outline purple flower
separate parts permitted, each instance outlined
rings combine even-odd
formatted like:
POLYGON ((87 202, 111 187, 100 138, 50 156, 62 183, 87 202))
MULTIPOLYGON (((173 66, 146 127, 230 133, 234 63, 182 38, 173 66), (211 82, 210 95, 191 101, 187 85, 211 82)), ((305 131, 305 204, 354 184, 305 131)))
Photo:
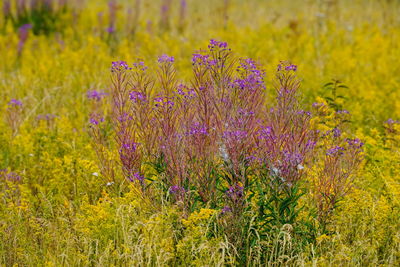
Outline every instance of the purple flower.
POLYGON ((135 68, 140 70, 143 71, 147 70, 148 67, 146 66, 145 65, 143 61, 141 61, 133 63, 133 65, 135 68))
POLYGON ((181 194, 186 192, 185 188, 182 187, 177 185, 173 185, 175 186, 171 186, 169 189, 169 193, 172 194, 181 194))
POLYGON ((161 63, 173 63, 174 61, 174 57, 171 56, 171 57, 165 54, 164 54, 158 58, 158 62, 161 63))
POLYGON ((312 105, 312 107, 317 108, 325 106, 323 103, 314 102, 312 105))
POLYGON ((289 71, 293 70, 291 71, 295 71, 297 70, 297 66, 293 64, 287 63, 289 62, 282 61, 279 65, 278 63, 277 70, 278 72, 284 70, 289 71))
POLYGON ((297 70, 297 66, 293 64, 290 65, 285 67, 285 70, 290 71, 288 70, 296 71, 297 70))
POLYGON ((196 96, 196 93, 194 89, 189 89, 187 92, 187 96, 186 94, 185 98, 192 98, 196 96))
POLYGON ((22 106, 22 102, 21 101, 16 99, 12 99, 12 100, 8 102, 9 107, 10 106, 14 106, 15 107, 20 106, 20 107, 22 106))
POLYGON ((39 120, 48 120, 46 121, 50 120, 55 119, 57 116, 53 114, 41 114, 37 116, 36 119, 39 120))
POLYGON ((264 77, 264 71, 259 69, 258 68, 255 62, 251 59, 241 59, 240 64, 237 70, 241 75, 241 77, 240 78, 233 81, 232 86, 235 86, 242 90, 246 89, 252 91, 253 91, 259 88, 265 88, 263 75, 264 77))
POLYGON ((234 202, 237 202, 241 200, 242 199, 244 195, 243 186, 238 185, 240 184, 235 184, 235 185, 228 187, 230 188, 226 191, 226 195, 234 202))
POLYGON ((92 99, 98 101, 99 101, 107 95, 108 95, 107 93, 99 91, 93 90, 92 91, 88 91, 87 94, 88 99, 92 99))
POLYGON ((203 55, 199 53, 194 53, 192 56, 192 62, 193 64, 206 65, 209 58, 209 55, 203 55))
POLYGON ((32 28, 32 24, 25 24, 19 27, 20 32, 21 31, 26 31, 32 28))
POLYGON ((339 146, 334 146, 336 147, 333 147, 327 150, 326 155, 329 156, 333 156, 342 155, 345 150, 344 148, 339 146))
POLYGON ((140 144, 141 143, 131 142, 126 142, 128 143, 123 143, 121 147, 120 152, 124 151, 127 152, 135 152, 137 148, 140 144))
POLYGON ((172 100, 167 100, 165 103, 167 106, 172 107, 174 106, 175 102, 171 101, 172 100))
POLYGON ((143 93, 136 91, 132 91, 130 94, 130 98, 133 102, 137 103, 139 101, 146 101, 146 97, 143 93))
POLYGON ((336 111, 336 114, 350 114, 350 112, 346 110, 340 110, 336 111))
POLYGON ((346 139, 346 140, 349 145, 350 146, 354 148, 358 149, 362 148, 364 144, 360 139, 356 138, 357 139, 346 139))
POLYGON ((154 100, 155 102, 162 103, 164 98, 162 97, 155 97, 154 100))
POLYGON ((272 133, 272 127, 268 126, 262 126, 260 130, 258 130, 257 135, 258 139, 269 140, 275 139, 272 133))
POLYGON ((201 125, 198 123, 194 123, 190 129, 188 133, 188 135, 206 135, 208 134, 207 130, 205 126, 201 125))
POLYGON ((247 131, 241 130, 235 130, 233 131, 224 131, 223 136, 224 139, 233 139, 239 141, 247 137, 247 131))
POLYGON ((125 113, 121 114, 121 115, 117 117, 117 120, 122 123, 123 122, 125 122, 133 120, 133 117, 127 113, 125 113))
POLYGON ((4 177, 7 181, 14 182, 20 182, 21 180, 21 178, 17 173, 13 172, 7 172, 7 170, 6 169, 2 169, 1 171, 0 169, 0 177, 4 177))
POLYGON ((383 123, 385 123, 389 125, 396 124, 400 123, 399 122, 399 121, 391 119, 390 117, 388 120, 383 123))
POLYGON ((316 144, 316 142, 311 140, 308 140, 306 144, 306 148, 307 150, 311 150, 314 149, 314 148, 316 144))
POLYGON ((238 109, 238 114, 241 116, 251 116, 255 114, 253 111, 251 111, 241 108, 238 109))
POLYGON ((210 50, 214 50, 216 48, 221 48, 226 49, 228 46, 226 42, 224 42, 216 41, 215 39, 211 39, 210 42, 210 44, 208 46, 210 50))
POLYGON ((337 138, 341 136, 341 132, 340 129, 336 128, 335 127, 332 131, 334 137, 337 138))
POLYGON ((97 125, 102 122, 104 122, 104 118, 99 116, 92 116, 89 120, 89 122, 93 125, 97 125))
POLYGON ((221 214, 225 214, 232 211, 232 209, 228 206, 223 206, 225 207, 221 210, 221 214))
POLYGON ((175 102, 171 100, 169 100, 173 98, 165 97, 155 97, 154 100, 157 104, 154 105, 157 107, 165 107, 172 108, 175 104, 175 102))
POLYGON ((183 89, 187 88, 182 84, 180 84, 177 89, 177 93, 182 96, 185 96, 185 93, 183 89))
POLYGON ((114 72, 124 70, 131 70, 132 68, 131 69, 125 61, 115 61, 113 62, 112 63, 111 72, 114 72))
POLYGON ((247 162, 252 163, 250 162, 260 161, 260 159, 253 155, 249 155, 251 156, 247 156, 246 159, 247 162))
POLYGON ((283 174, 281 178, 286 178, 287 180, 291 176, 293 171, 295 171, 300 170, 304 168, 302 165, 304 158, 303 154, 298 153, 294 153, 286 151, 284 152, 283 153, 282 162, 279 163, 278 168, 278 173, 279 173, 283 174))
POLYGON ((145 178, 142 174, 141 176, 139 172, 134 173, 130 178, 129 178, 132 183, 134 180, 139 180, 137 181, 143 182, 145 178))
POLYGON ((301 110, 297 112, 298 115, 302 115, 311 116, 312 114, 310 113, 312 112, 301 110))
POLYGON ((106 28, 107 33, 111 34, 115 32, 116 30, 114 26, 110 26, 106 28))

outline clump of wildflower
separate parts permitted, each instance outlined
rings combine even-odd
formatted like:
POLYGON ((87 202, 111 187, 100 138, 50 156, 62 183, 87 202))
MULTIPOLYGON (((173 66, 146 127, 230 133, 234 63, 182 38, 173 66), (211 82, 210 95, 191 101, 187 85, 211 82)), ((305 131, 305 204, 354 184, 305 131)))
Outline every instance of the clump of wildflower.
POLYGON ((319 219, 324 227, 328 221, 331 214, 339 201, 348 193, 352 186, 353 181, 363 159, 362 151, 363 143, 360 139, 348 139, 340 140, 338 137, 333 140, 337 143, 342 142, 342 144, 333 146, 327 150, 323 166, 318 174, 318 178, 315 182, 315 195, 318 208, 319 219))

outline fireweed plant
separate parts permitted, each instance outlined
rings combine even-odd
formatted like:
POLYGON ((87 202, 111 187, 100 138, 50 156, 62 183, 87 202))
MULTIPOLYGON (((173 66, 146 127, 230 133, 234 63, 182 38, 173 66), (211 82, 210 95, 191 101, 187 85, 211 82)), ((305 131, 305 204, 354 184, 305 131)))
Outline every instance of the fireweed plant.
MULTIPOLYGON (((195 52, 192 57, 193 79, 186 84, 178 80, 173 57, 166 55, 159 56, 157 70, 153 75, 142 61, 130 65, 123 61, 112 62, 111 71, 111 87, 109 95, 95 91, 88 92, 88 97, 91 101, 90 128, 103 176, 110 182, 116 182, 115 167, 106 155, 112 142, 116 147, 119 157, 119 165, 126 182, 133 184, 139 194, 150 197, 156 192, 163 192, 164 197, 181 208, 184 217, 200 207, 209 207, 220 210, 217 221, 219 231, 223 231, 229 240, 239 248, 240 259, 246 262, 251 255, 244 253, 251 246, 266 249, 269 243, 259 243, 286 225, 290 225, 296 237, 312 242, 316 231, 324 231, 338 202, 350 190, 354 176, 362 161, 362 142, 358 139, 341 138, 340 124, 327 132, 320 131, 312 124, 313 114, 302 107, 299 90, 300 81, 296 74, 297 66, 284 61, 278 65, 274 82, 276 98, 273 103, 266 103, 267 90, 264 81, 265 71, 252 59, 236 57, 225 42, 211 40, 207 49, 195 52), (317 212, 308 211, 318 224, 299 219, 298 215, 302 208, 299 201, 312 194, 317 212), (319 170, 315 179, 308 179, 310 169, 319 170), (114 134, 106 134, 104 129, 109 122, 112 127, 114 134), (110 105, 103 103, 108 96, 110 105), (112 135, 115 142, 108 140, 112 135), (311 225, 311 230, 304 226, 311 225)), ((315 103, 313 113, 318 114, 321 104, 315 103)), ((337 111, 337 116, 346 115, 344 111, 337 111)))

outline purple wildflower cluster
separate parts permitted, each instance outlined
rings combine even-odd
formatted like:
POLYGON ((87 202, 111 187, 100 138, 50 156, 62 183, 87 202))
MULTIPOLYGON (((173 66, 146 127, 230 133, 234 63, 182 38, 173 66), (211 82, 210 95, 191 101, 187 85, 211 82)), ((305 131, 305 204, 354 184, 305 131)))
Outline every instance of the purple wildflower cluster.
POLYGON ((188 135, 206 135, 208 134, 207 130, 205 126, 201 125, 198 123, 194 123, 190 128, 189 132, 188 130, 188 135))
POLYGON ((389 119, 385 121, 385 124, 391 125, 395 124, 399 124, 400 122, 398 120, 394 120, 390 118, 389 119))
POLYGON ((239 185, 240 184, 236 184, 234 185, 229 187, 229 188, 226 192, 227 197, 233 202, 238 202, 242 200, 244 196, 244 190, 243 186, 239 185))
POLYGON ((20 182, 22 180, 20 175, 19 175, 15 172, 11 171, 6 170, 8 169, 0 169, 0 178, 7 180, 5 181, 15 182, 13 183, 20 182))
POLYGON ((174 97, 159 96, 159 97, 154 98, 155 106, 156 107, 163 107, 170 108, 174 107, 175 103, 173 100, 174 100, 174 97))
POLYGON ((180 194, 185 192, 186 191, 185 188, 182 187, 177 185, 173 185, 175 186, 172 186, 169 188, 169 192, 172 194, 180 194))
POLYGON ((216 64, 216 61, 211 58, 209 54, 194 53, 192 56, 192 63, 193 65, 204 66, 208 67, 212 66, 216 64))
POLYGON ((265 89, 264 80, 264 75, 265 75, 264 71, 259 69, 254 60, 250 59, 241 59, 239 67, 237 69, 238 73, 240 73, 241 78, 237 79, 233 82, 233 86, 237 86, 239 88, 243 90, 252 90, 250 91, 256 90, 259 88, 265 89))
POLYGON ((161 63, 174 63, 174 57, 166 55, 167 54, 164 54, 158 58, 158 62, 161 63))
POLYGON ((22 107, 22 103, 21 101, 16 99, 13 99, 8 102, 8 106, 19 107, 17 106, 22 107))
POLYGON ((123 61, 114 61, 113 63, 112 61, 111 72, 117 72, 123 70, 130 70, 133 68, 129 67, 129 66, 127 62, 123 61))
POLYGON ((335 146, 327 150, 326 155, 329 156, 334 157, 339 155, 343 155, 344 152, 342 151, 346 150, 342 147, 338 146, 335 146))
MULTIPOLYGON (((182 84, 177 78, 173 57, 166 55, 159 56, 156 78, 149 72, 142 61, 133 64, 132 69, 125 61, 117 61, 112 63, 111 109, 110 116, 119 150, 120 164, 127 180, 145 185, 147 174, 143 172, 142 161, 158 162, 163 161, 162 181, 168 189, 171 198, 187 206, 193 198, 192 194, 196 194, 205 203, 218 200, 218 179, 224 179, 227 189, 224 197, 226 204, 223 212, 235 214, 244 208, 247 189, 244 185, 250 184, 248 171, 256 173, 266 170, 271 179, 278 179, 284 188, 289 190, 301 180, 307 172, 307 166, 314 162, 320 148, 316 145, 321 135, 310 123, 313 114, 303 109, 298 99, 300 81, 296 76, 297 66, 287 62, 280 62, 274 83, 277 96, 272 107, 266 107, 264 71, 253 59, 236 59, 226 43, 211 39, 207 50, 194 53, 192 57, 193 78, 189 85, 182 84)), ((360 159, 362 143, 358 139, 343 141, 341 131, 337 126, 325 137, 334 140, 321 159, 326 161, 324 174, 334 178, 343 177, 358 164, 344 164, 350 160, 350 155, 356 160, 360 159)), ((324 104, 314 103, 313 108, 321 108, 324 104)))
POLYGON ((146 95, 145 95, 142 93, 137 91, 133 91, 128 95, 130 95, 130 99, 136 103, 140 101, 146 101, 147 99, 146 95))
POLYGON ((289 71, 297 71, 297 66, 293 64, 287 64, 286 62, 282 62, 278 65, 277 70, 278 71, 284 71, 282 70, 289 71))
POLYGON ((146 71, 148 68, 143 61, 140 61, 133 63, 133 68, 134 68, 141 71, 146 71))
POLYGON ((208 47, 211 50, 215 50, 213 49, 220 48, 227 49, 228 47, 227 43, 225 42, 218 41, 214 39, 211 39, 209 44, 208 47))
POLYGON ((132 182, 136 180, 140 182, 143 182, 145 179, 145 177, 138 172, 136 172, 132 174, 129 178, 130 181, 132 182))
POLYGON ((397 134, 398 130, 396 130, 395 126, 400 124, 400 121, 398 120, 394 120, 391 118, 390 118, 384 122, 384 127, 387 133, 390 134, 397 134))

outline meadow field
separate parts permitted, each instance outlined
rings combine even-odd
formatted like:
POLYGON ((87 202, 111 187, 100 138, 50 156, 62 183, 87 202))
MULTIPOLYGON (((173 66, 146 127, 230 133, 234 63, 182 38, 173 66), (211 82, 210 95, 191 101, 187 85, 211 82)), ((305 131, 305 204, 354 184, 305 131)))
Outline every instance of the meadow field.
POLYGON ((396 0, 29 0, 2 0, 0 15, 0 266, 400 266, 400 2, 396 0))

